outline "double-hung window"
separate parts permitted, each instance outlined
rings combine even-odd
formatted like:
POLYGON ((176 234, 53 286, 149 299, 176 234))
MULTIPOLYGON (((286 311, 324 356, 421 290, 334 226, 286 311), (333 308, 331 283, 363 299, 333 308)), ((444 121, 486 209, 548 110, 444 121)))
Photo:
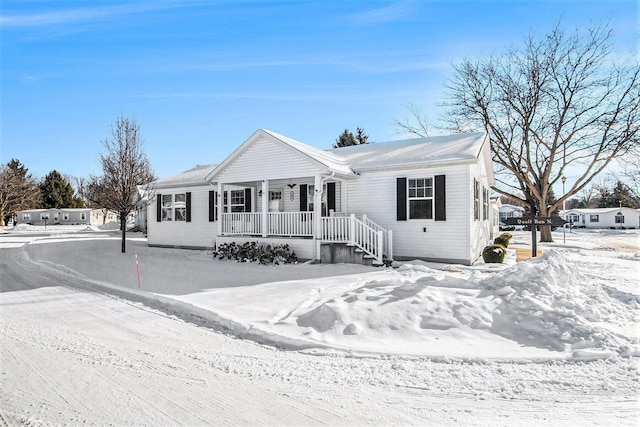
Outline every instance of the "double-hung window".
POLYGON ((590 215, 590 222, 599 222, 599 215, 595 214, 591 214, 593 215, 590 215))
POLYGON ((620 213, 617 213, 615 217, 615 223, 618 224, 624 224, 624 215, 620 213))
POLYGON ((187 202, 186 193, 179 193, 177 194, 163 194, 161 197, 161 221, 187 221, 187 202))
POLYGON ((409 214, 409 219, 433 219, 433 178, 419 178, 417 179, 408 179, 408 192, 409 214))
POLYGON ((230 193, 230 212, 245 212, 245 190, 231 190, 230 193))
POLYGON ((169 194, 163 194, 162 197, 162 221, 173 221, 173 195, 169 194))
POLYGON ((480 187, 479 183, 475 178, 474 180, 474 219, 479 221, 480 217, 480 187))
POLYGON ((186 194, 183 193, 179 194, 174 194, 174 215, 175 221, 186 221, 186 194))
POLYGON ((483 188, 483 220, 488 220, 489 218, 489 189, 485 188, 483 188))

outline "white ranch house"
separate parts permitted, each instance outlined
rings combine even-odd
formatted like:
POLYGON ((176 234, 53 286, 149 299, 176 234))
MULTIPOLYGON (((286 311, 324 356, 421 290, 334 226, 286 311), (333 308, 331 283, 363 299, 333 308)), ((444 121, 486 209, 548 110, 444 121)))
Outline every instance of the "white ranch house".
POLYGON ((580 209, 573 209, 567 210, 564 216, 567 221, 569 221, 572 227, 599 229, 610 228, 619 228, 634 229, 640 227, 640 212, 635 209, 627 207, 619 207, 617 208, 602 208, 580 209))
POLYGON ((525 214, 525 209, 524 207, 508 204, 502 204, 499 210, 499 220, 502 224, 509 218, 514 218, 521 217, 525 214))
POLYGON ((485 133, 460 134, 345 147, 324 151, 270 131, 257 131, 219 165, 199 166, 186 172, 156 181, 154 185, 156 196, 148 208, 148 241, 151 246, 209 248, 224 242, 288 243, 300 258, 329 262, 358 262, 358 256, 380 263, 386 260, 419 259, 470 264, 479 258, 482 250, 492 239, 495 210, 490 207, 489 189, 493 182, 489 142, 485 133))
POLYGON ((16 212, 16 224, 25 224, 42 226, 45 225, 90 225, 92 217, 90 208, 50 208, 48 209, 39 209, 23 210, 16 212))

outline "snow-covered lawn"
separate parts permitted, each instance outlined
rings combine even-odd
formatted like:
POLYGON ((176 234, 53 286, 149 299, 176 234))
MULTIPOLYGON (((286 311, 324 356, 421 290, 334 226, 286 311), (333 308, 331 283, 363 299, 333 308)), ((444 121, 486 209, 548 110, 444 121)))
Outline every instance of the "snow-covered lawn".
MULTIPOLYGON (((640 296, 640 233, 636 230, 554 232, 555 243, 538 244, 543 256, 516 264, 513 248, 530 246, 530 233, 515 231, 506 264, 465 266, 415 262, 403 263, 396 268, 377 268, 349 265, 300 265, 266 266, 215 260, 205 251, 149 248, 142 236, 131 235, 127 254, 121 254, 117 235, 102 231, 64 233, 49 229, 50 236, 31 236, 38 230, 21 228, 0 236, 0 247, 22 248, 23 255, 42 270, 64 271, 93 282, 99 287, 147 304, 134 306, 153 313, 158 306, 171 315, 135 328, 135 339, 128 343, 99 343, 124 358, 120 352, 150 346, 145 335, 168 327, 181 344, 157 343, 145 350, 155 356, 149 363, 158 365, 158 376, 164 376, 163 364, 174 364, 191 376, 185 358, 216 372, 232 373, 242 381, 254 382, 260 391, 278 386, 309 406, 310 419, 263 415, 268 404, 256 397, 257 424, 404 424, 447 423, 507 425, 537 423, 554 424, 616 424, 634 422, 638 414, 638 376, 640 296), (220 326, 234 336, 296 352, 285 352, 228 337, 177 320, 220 326), (326 403, 335 411, 323 417, 326 403), (140 271, 140 284, 137 279, 136 257, 140 271), (367 389, 366 396, 354 391, 367 389)), ((131 317, 127 310, 111 306, 116 300, 63 288, 46 288, 0 294, 0 319, 3 330, 2 346, 13 346, 23 332, 46 348, 74 347, 76 338, 83 354, 113 368, 97 348, 101 325, 115 322, 109 316, 131 317), (64 344, 47 343, 58 329, 46 321, 63 299, 83 306, 76 323, 89 313, 96 318, 81 328, 82 333, 57 333, 64 344)), ((14 412, 31 397, 27 383, 18 395, 12 393, 8 403, 14 420, 21 420, 14 412)), ((109 416, 90 409, 80 410, 80 418, 97 425, 109 421, 109 416)), ((7 381, 8 356, 3 348, 2 393, 17 385, 7 381)), ((46 421, 75 424, 64 412, 46 421)), ((249 419, 229 417, 230 424, 252 424, 249 419)), ((133 417, 133 424, 155 424, 142 417, 133 417)), ((288 399, 276 399, 274 404, 288 408, 288 399)), ((29 422, 40 419, 32 411, 29 422)), ((160 388, 168 385, 157 378, 160 388)), ((64 324, 64 332, 75 323, 64 324)), ((183 385, 187 394, 195 391, 183 385)), ((126 321, 123 328, 134 329, 126 321)))

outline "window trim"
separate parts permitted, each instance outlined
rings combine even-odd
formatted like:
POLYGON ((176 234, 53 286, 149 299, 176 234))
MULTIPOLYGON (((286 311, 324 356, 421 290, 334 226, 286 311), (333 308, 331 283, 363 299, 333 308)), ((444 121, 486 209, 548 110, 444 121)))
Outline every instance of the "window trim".
POLYGON ((483 208, 483 220, 489 220, 489 189, 485 187, 483 187, 483 198, 482 202, 483 208))
POLYGON ((480 220, 480 185, 479 181, 475 178, 474 177, 473 184, 473 202, 474 216, 474 220, 476 221, 480 220))
POLYGON ((407 178, 406 190, 407 216, 408 220, 434 220, 435 190, 434 176, 427 176, 429 177, 411 178, 407 178), (412 216, 412 202, 427 202, 427 209, 425 217, 416 217, 412 216), (423 181, 421 186, 419 181, 423 181), (412 189, 414 193, 412 196, 412 189))
POLYGON ((172 194, 173 198, 173 221, 178 222, 186 222, 187 218, 187 198, 186 193, 178 193, 172 194), (178 195, 182 200, 178 201, 178 195))
POLYGON ((160 209, 161 213, 160 216, 161 222, 188 222, 188 213, 187 192, 181 193, 158 194, 158 198, 161 204, 160 209), (182 196, 184 200, 182 201, 177 201, 178 196, 182 196), (184 213, 177 214, 182 211, 184 213))
POLYGON ((239 190, 230 190, 228 193, 228 202, 229 212, 236 213, 240 213, 245 212, 245 189, 239 190))

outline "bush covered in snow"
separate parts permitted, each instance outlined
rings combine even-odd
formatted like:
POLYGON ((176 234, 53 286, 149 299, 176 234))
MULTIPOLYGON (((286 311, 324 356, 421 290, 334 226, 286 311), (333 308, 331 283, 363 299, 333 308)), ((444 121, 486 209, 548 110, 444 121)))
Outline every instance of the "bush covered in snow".
POLYGON ((484 248, 482 253, 483 259, 485 263, 501 263, 503 262, 507 252, 505 246, 498 244, 490 245, 484 248))
POLYGON ((502 247, 507 248, 512 238, 513 237, 511 233, 510 233, 504 232, 506 233, 501 233, 499 236, 494 239, 494 244, 504 246, 502 247))
POLYGON ((214 258, 223 259, 227 259, 242 262, 258 262, 261 264, 276 265, 288 263, 297 263, 298 259, 294 251, 290 248, 288 244, 270 245, 258 244, 258 242, 246 242, 240 245, 234 242, 220 244, 213 253, 214 258))

